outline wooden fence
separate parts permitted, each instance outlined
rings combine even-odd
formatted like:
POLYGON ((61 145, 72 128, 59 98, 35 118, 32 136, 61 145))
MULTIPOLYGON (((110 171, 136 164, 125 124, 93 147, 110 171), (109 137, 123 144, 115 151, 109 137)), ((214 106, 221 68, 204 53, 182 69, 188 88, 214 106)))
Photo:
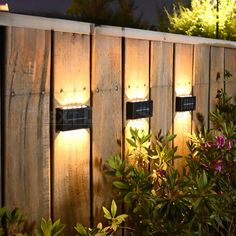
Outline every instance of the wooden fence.
POLYGON ((206 117, 206 125, 209 126, 208 114, 214 107, 216 91, 223 86, 224 69, 228 70, 234 75, 227 85, 227 89, 230 95, 235 95, 236 83, 236 43, 216 40, 115 27, 95 26, 91 24, 2 13, 0 17, 1 32, 0 36, 1 48, 1 174, 2 205, 10 207, 19 207, 27 215, 29 220, 38 222, 41 217, 61 218, 67 225, 66 235, 75 235, 73 227, 78 220, 84 224, 98 223, 102 216, 101 205, 110 206, 112 195, 110 179, 103 175, 103 165, 111 154, 124 154, 126 150, 125 140, 130 126, 138 127, 157 134, 161 128, 163 133, 169 131, 178 135, 175 141, 180 154, 187 153, 185 143, 187 139, 185 133, 190 133, 196 125, 196 112, 200 112, 206 117), (54 124, 55 108, 59 106, 77 105, 80 104, 92 105, 93 125, 91 130, 87 129, 56 133, 54 124), (142 99, 152 99, 154 103, 153 118, 130 122, 126 120, 126 102, 137 98, 142 99), (175 113, 175 96, 183 94, 194 94, 197 98, 197 107, 195 112, 180 114, 175 113), (122 143, 119 147, 117 140, 122 143))

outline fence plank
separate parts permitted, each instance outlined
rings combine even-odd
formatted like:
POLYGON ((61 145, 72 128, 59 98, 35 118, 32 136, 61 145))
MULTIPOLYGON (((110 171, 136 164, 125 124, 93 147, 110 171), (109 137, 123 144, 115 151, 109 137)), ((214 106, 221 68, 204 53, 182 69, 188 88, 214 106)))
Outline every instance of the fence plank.
POLYGON ((235 95, 236 87, 236 50, 234 49, 225 49, 225 69, 231 73, 232 75, 232 76, 226 83, 226 92, 235 99, 232 100, 232 102, 236 103, 236 93, 235 95))
POLYGON ((164 136, 169 130, 172 134, 172 129, 173 127, 172 122, 173 116, 172 118, 173 110, 172 112, 173 82, 173 44, 171 43, 156 42, 152 42, 151 49, 151 93, 151 98, 154 102, 153 112, 153 116, 151 119, 151 132, 156 136, 161 129, 164 136))
MULTIPOLYGON (((66 231, 66 235, 75 235, 73 227, 77 222, 90 226, 90 136, 90 131, 86 129, 80 129, 82 130, 66 131, 67 132, 54 133, 53 186, 53 198, 54 218, 61 218, 63 222, 67 224, 66 231)), ((85 104, 90 105, 90 37, 86 35, 75 34, 69 33, 55 32, 54 39, 54 107, 76 106, 85 104)))
MULTIPOLYGON (((176 96, 187 95, 191 94, 192 88, 193 66, 193 45, 177 44, 175 46, 175 62, 174 66, 175 86, 175 92, 176 96)), ((191 122, 192 120, 190 112, 174 112, 174 133, 178 135, 174 142, 175 146, 178 146, 178 153, 181 155, 185 155, 188 151, 186 144, 188 139, 185 133, 191 133, 191 129, 192 127, 191 122)), ((176 160, 175 164, 177 168, 181 168, 185 163, 181 160, 176 160)), ((175 105, 175 100, 174 103, 175 105)))
MULTIPOLYGON (((124 154, 126 157, 129 146, 126 141, 127 138, 130 138, 130 128, 137 128, 140 130, 144 130, 147 134, 149 131, 149 118, 141 119, 130 120, 126 120, 126 105, 127 101, 144 100, 149 99, 149 41, 145 40, 129 39, 125 39, 124 63, 124 106, 123 104, 124 109, 123 114, 124 114, 123 119, 124 119, 123 123, 124 127, 124 154)), ((124 235, 129 235, 129 232, 124 232, 124 235)), ((133 159, 129 161, 134 161, 133 159)))
POLYGON ((206 128, 208 128, 208 123, 209 105, 208 107, 209 101, 209 87, 210 79, 209 81, 210 69, 210 48, 209 46, 199 45, 195 45, 194 48, 194 65, 193 86, 193 93, 196 97, 196 111, 193 112, 193 130, 195 130, 199 124, 197 117, 197 112, 201 113, 204 117, 205 125, 206 128))
POLYGON ((108 36, 95 35, 93 39, 93 62, 92 73, 93 109, 93 185, 94 211, 93 209, 95 225, 103 219, 102 206, 110 207, 110 204, 113 197, 111 191, 112 184, 110 178, 104 175, 103 166, 110 155, 115 154, 121 154, 121 147, 118 145, 117 140, 122 140, 122 90, 121 47, 121 38, 110 37, 108 36))
POLYGON ((50 185, 49 181, 50 175, 49 157, 50 159, 49 142, 49 100, 50 60, 50 32, 46 31, 9 27, 6 34, 7 39, 6 52, 6 75, 5 98, 5 186, 4 193, 6 206, 11 207, 19 207, 27 216, 30 223, 33 220, 39 221, 43 217, 48 218, 50 215, 50 185))
MULTIPOLYGON (((125 141, 130 135, 130 127, 137 128, 143 130, 147 133, 149 130, 149 118, 133 120, 126 120, 126 101, 144 100, 149 99, 149 41, 145 40, 130 39, 126 39, 125 42, 125 69, 124 67, 125 72, 124 87, 124 117, 125 137, 125 141)), ((127 151, 128 146, 125 142, 125 154, 127 151)))
POLYGON ((211 60, 210 69, 211 67, 210 76, 210 112, 215 110, 216 98, 217 90, 223 88, 224 74, 224 48, 219 47, 211 47, 211 60))
POLYGON ((3 144, 4 139, 3 134, 3 123, 4 119, 2 119, 3 112, 4 102, 2 98, 3 94, 3 89, 5 77, 5 54, 5 29, 4 27, 0 27, 0 42, 1 40, 0 49, 0 54, 2 55, 0 59, 0 156, 1 154, 0 163, 0 206, 3 206, 3 187, 2 183, 3 177, 2 165, 3 161, 3 151, 4 153, 3 144))

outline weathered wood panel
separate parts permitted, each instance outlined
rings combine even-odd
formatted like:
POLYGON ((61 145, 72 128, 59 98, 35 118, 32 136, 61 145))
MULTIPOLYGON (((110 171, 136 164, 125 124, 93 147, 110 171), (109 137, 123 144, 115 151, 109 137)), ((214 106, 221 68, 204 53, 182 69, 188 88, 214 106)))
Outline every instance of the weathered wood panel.
MULTIPOLYGON (((90 131, 86 129, 54 133, 53 182, 53 200, 54 218, 61 218, 63 222, 67 224, 66 231, 66 235, 75 235, 73 227, 77 221, 90 226, 90 207, 91 203, 90 198, 90 131)), ((54 107, 62 107, 84 105, 90 105, 90 37, 86 35, 75 34, 69 33, 55 32, 54 39, 54 107)))
POLYGON ((3 102, 2 98, 3 92, 4 80, 5 74, 4 76, 5 66, 5 31, 4 27, 0 27, 0 43, 1 41, 0 48, 0 55, 1 53, 0 62, 0 153, 1 157, 0 160, 0 204, 2 207, 3 203, 3 189, 2 182, 3 174, 2 170, 3 156, 3 143, 2 143, 4 140, 2 127, 4 120, 2 120, 2 115, 4 114, 3 109, 3 102))
MULTIPOLYGON (((192 90, 193 65, 193 46, 184 44, 176 44, 175 47, 174 77, 175 77, 175 96, 187 95, 191 94, 192 90)), ((188 150, 186 144, 188 138, 185 133, 191 133, 192 125, 192 118, 190 112, 174 112, 174 133, 178 135, 174 142, 174 146, 178 146, 178 152, 181 156, 187 154, 188 150)), ((176 164, 177 169, 184 165, 183 160, 176 160, 175 164, 176 164)), ((175 99, 173 103, 175 104, 175 99)), ((175 110, 175 105, 174 107, 175 110)))
POLYGON ((226 92, 235 99, 231 100, 233 101, 235 105, 236 101, 236 66, 236 49, 225 49, 225 70, 229 71, 232 75, 232 76, 226 83, 226 92))
POLYGON ((210 73, 210 46, 196 45, 194 47, 194 65, 193 86, 193 93, 196 97, 196 111, 193 112, 193 130, 194 132, 199 125, 199 122, 197 118, 197 113, 201 113, 204 117, 204 119, 205 127, 208 128, 208 123, 209 105, 208 107, 209 101, 209 89, 210 77, 209 79, 210 73))
POLYGON ((49 114, 50 50, 50 32, 47 31, 8 27, 6 35, 7 39, 6 50, 6 73, 5 96, 5 186, 4 193, 6 206, 11 207, 19 207, 27 216, 29 222, 36 220, 37 221, 43 217, 48 218, 50 215, 50 166, 49 162, 50 158, 49 141, 49 114))
POLYGON ((211 55, 210 74, 210 112, 213 111, 214 111, 216 103, 216 98, 217 90, 223 88, 224 80, 224 48, 218 47, 211 47, 211 55))
POLYGON ((173 44, 171 43, 156 42, 152 42, 151 49, 151 82, 150 86, 151 88, 151 98, 154 102, 153 112, 153 116, 151 119, 151 131, 154 136, 158 136, 157 135, 161 129, 164 136, 169 130, 171 134, 173 126, 172 124, 173 116, 172 118, 173 110, 172 112, 173 103, 172 105, 173 99, 172 100, 173 94, 173 44))
POLYGON ((93 39, 93 54, 92 81, 93 103, 93 181, 93 203, 94 223, 97 224, 103 217, 102 206, 110 207, 111 202, 114 197, 111 190, 112 186, 110 177, 105 175, 103 171, 103 167, 107 159, 112 155, 121 155, 121 147, 118 145, 117 140, 122 140, 122 73, 121 38, 117 37, 102 36, 97 34, 93 39))
MULTIPOLYGON (((124 141, 123 139, 124 147, 124 155, 126 158, 129 146, 125 139, 130 138, 130 128, 137 128, 140 130, 144 130, 145 134, 149 132, 149 118, 142 119, 128 120, 126 118, 126 105, 127 101, 145 100, 149 99, 149 41, 145 40, 129 39, 125 39, 124 55, 124 82, 123 80, 124 92, 123 116, 124 122, 123 120, 124 130, 124 141)), ((124 235, 129 235, 129 232, 124 232, 124 235)), ((136 160, 128 160, 133 162, 136 160)))
MULTIPOLYGON (((124 140, 130 136, 130 127, 135 128, 139 128, 137 129, 143 130, 148 134, 149 128, 149 119, 126 120, 126 102, 129 101, 144 100, 149 99, 149 41, 145 40, 129 39, 125 39, 124 71, 125 78, 124 79, 124 118, 125 135, 124 140)), ((125 140, 125 154, 128 147, 125 140)))

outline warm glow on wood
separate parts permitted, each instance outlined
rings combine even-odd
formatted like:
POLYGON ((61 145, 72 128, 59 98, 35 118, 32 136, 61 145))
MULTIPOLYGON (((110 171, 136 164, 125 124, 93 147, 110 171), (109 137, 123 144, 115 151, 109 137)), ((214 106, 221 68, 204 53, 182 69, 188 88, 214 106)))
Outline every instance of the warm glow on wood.
POLYGON ((0 11, 9 11, 9 8, 7 3, 5 4, 0 4, 0 11))
POLYGON ((144 130, 145 132, 147 131, 148 133, 149 125, 148 119, 144 118, 142 119, 129 120, 126 128, 128 131, 130 128, 130 127, 139 129, 140 130, 144 130))
POLYGON ((145 75, 143 75, 141 71, 130 71, 132 72, 127 72, 127 77, 129 77, 129 79, 128 79, 130 83, 128 84, 127 85, 125 92, 128 99, 132 101, 138 100, 142 100, 147 98, 149 91, 149 85, 144 82, 145 80, 145 75))
POLYGON ((192 88, 191 83, 188 81, 187 83, 187 79, 182 79, 184 80, 179 80, 179 81, 176 86, 175 90, 176 94, 176 96, 180 96, 187 95, 191 94, 192 88))
POLYGON ((85 104, 89 104, 89 97, 90 95, 88 91, 81 91, 69 92, 63 91, 57 95, 57 102, 62 106, 75 106, 77 107, 85 104))
POLYGON ((79 146, 77 145, 79 142, 82 147, 84 145, 81 143, 87 143, 87 139, 89 138, 89 131, 86 129, 80 129, 78 130, 74 130, 62 132, 60 132, 56 138, 55 142, 64 150, 65 154, 67 153, 66 151, 67 149, 67 151, 72 149, 76 147, 74 146, 79 146))

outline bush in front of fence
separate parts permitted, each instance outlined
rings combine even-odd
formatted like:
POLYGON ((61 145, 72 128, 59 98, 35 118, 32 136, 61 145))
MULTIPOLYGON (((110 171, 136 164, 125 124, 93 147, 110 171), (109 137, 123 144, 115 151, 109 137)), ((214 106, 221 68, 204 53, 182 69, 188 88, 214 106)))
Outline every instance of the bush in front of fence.
POLYGON ((129 143, 129 152, 125 160, 118 156, 112 156, 108 161, 106 167, 108 173, 115 177, 113 184, 116 190, 119 199, 125 204, 125 208, 129 216, 128 221, 128 225, 135 230, 131 235, 227 235, 236 235, 236 131, 236 118, 235 114, 236 110, 236 106, 231 102, 232 98, 228 97, 225 90, 219 90, 217 94, 217 101, 216 110, 210 114, 211 125, 212 129, 208 130, 204 127, 202 115, 198 115, 200 123, 199 129, 191 135, 188 143, 189 153, 186 157, 181 157, 177 155, 177 147, 173 146, 175 135, 167 134, 161 138, 160 134, 151 144, 152 137, 136 129, 131 129, 131 138, 126 141, 129 143), (176 159, 181 159, 185 166, 181 169, 177 169, 175 163, 176 159))

